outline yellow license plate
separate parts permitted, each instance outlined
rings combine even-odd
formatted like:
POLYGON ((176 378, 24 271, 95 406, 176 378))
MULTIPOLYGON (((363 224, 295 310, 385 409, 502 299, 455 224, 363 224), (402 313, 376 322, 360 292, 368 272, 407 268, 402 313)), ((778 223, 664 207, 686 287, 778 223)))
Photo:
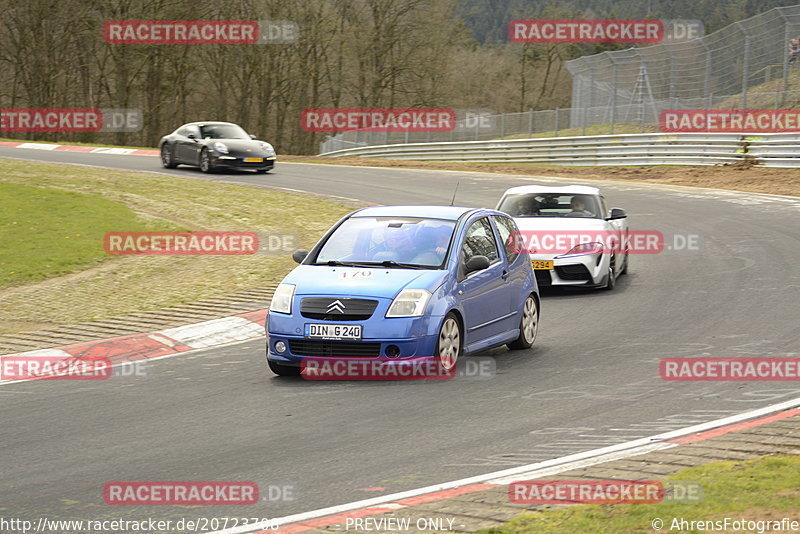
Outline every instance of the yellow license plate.
POLYGON ((263 162, 263 158, 257 157, 246 157, 245 159, 244 157, 244 162, 251 163, 259 162, 263 162))
POLYGON ((554 261, 550 260, 534 260, 531 262, 534 270, 550 270, 554 268, 554 261))

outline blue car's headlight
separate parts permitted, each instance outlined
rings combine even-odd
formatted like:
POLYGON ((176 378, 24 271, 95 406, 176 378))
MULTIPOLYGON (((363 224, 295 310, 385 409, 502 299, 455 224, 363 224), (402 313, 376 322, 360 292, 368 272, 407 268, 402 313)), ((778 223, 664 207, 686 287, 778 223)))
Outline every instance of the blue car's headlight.
POLYGON ((270 311, 289 314, 291 313, 292 303, 296 285, 281 283, 276 289, 272 298, 270 307, 270 311))
POLYGON ((421 316, 424 312, 427 304, 431 297, 431 292, 421 289, 405 289, 395 298, 386 314, 386 318, 393 317, 408 317, 421 316))
POLYGON ((215 142, 213 146, 214 150, 215 150, 220 153, 227 154, 229 151, 227 147, 224 143, 219 142, 215 142))

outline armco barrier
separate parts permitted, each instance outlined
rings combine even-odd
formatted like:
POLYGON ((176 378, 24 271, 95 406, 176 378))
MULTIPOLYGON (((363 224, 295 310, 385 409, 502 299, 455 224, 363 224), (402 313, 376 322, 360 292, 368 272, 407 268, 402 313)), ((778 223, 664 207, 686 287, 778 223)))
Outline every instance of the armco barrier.
POLYGON ((396 159, 440 161, 495 162, 519 162, 549 165, 592 166, 607 165, 710 165, 732 163, 748 160, 763 167, 800 168, 800 133, 753 134, 707 133, 671 133, 667 134, 632 134, 482 141, 403 144, 358 147, 319 154, 328 157, 351 156, 396 159))

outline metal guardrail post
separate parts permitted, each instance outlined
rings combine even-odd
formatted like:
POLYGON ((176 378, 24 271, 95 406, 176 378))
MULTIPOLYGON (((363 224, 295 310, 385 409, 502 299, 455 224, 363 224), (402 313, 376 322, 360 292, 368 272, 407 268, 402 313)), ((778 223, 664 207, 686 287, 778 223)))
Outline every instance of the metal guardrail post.
POLYGON ((595 83, 595 68, 592 62, 590 65, 590 74, 589 95, 589 99, 584 99, 583 112, 583 118, 582 135, 586 135, 586 129, 587 123, 586 112, 588 107, 592 107, 594 103, 595 83))
POLYGON ((710 94, 711 74, 712 54, 707 44, 703 38, 696 38, 695 41, 698 41, 704 49, 705 53, 704 63, 705 67, 703 86, 703 93, 707 95, 710 94))
POLYGON ((614 132, 614 128, 616 120, 617 95, 618 87, 618 63, 614 60, 613 55, 609 54, 609 58, 612 63, 612 91, 611 114, 611 121, 610 132, 613 136, 614 132))
POLYGON ((742 71, 741 94, 741 109, 747 109, 747 102, 748 82, 750 66, 751 37, 744 27, 741 22, 737 22, 736 25, 745 36, 744 43, 743 66, 742 71))
POLYGON ((780 102, 780 104, 776 104, 776 109, 783 104, 788 87, 788 82, 790 66, 789 67, 790 53, 789 47, 788 45, 791 38, 790 27, 789 22, 783 13, 783 8, 777 8, 778 13, 784 23, 784 38, 786 45, 784 49, 783 74, 782 87, 780 102))
POLYGON ((559 107, 556 107, 554 111, 555 111, 554 130, 555 136, 558 137, 559 127, 559 107))

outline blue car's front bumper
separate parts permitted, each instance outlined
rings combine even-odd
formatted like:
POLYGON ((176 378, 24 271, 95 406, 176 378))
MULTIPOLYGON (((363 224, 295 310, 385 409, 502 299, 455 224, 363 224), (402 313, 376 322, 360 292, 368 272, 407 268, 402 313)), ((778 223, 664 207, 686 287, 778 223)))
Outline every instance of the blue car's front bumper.
POLYGON ((426 315, 421 317, 397 318, 386 318, 385 313, 389 303, 381 303, 369 319, 360 321, 329 321, 305 318, 295 311, 292 315, 272 312, 268 314, 266 326, 268 338, 268 360, 286 365, 299 365, 304 359, 311 358, 318 359, 322 358, 341 359, 351 358, 368 359, 388 362, 399 361, 410 358, 432 357, 435 351, 439 330, 443 317, 426 315), (358 341, 342 341, 311 339, 304 337, 305 325, 310 323, 319 324, 362 325, 362 339, 358 341), (287 348, 282 352, 277 352, 276 345, 281 340, 287 348), (393 347, 397 356, 387 356, 387 348, 393 347))

